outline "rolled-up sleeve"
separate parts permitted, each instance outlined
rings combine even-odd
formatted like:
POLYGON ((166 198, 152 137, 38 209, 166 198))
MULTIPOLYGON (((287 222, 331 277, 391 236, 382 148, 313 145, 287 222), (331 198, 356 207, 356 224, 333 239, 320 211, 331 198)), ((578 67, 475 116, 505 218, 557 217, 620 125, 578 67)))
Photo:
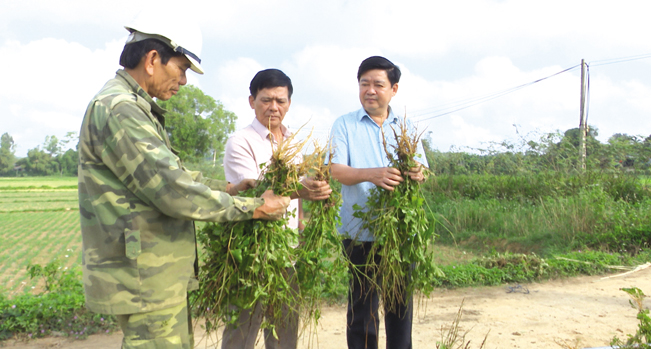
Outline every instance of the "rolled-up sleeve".
MULTIPOLYGON (((165 132, 145 113, 134 103, 124 102, 112 108, 112 113, 101 133, 105 146, 101 156, 105 165, 111 169, 131 192, 146 204, 156 208, 166 215, 177 218, 218 222, 250 219, 255 209, 263 204, 263 199, 233 197, 222 191, 214 190, 209 186, 194 180, 192 173, 180 167, 176 155, 168 148, 160 132, 165 132)), ((212 184, 217 187, 217 183, 212 184)))

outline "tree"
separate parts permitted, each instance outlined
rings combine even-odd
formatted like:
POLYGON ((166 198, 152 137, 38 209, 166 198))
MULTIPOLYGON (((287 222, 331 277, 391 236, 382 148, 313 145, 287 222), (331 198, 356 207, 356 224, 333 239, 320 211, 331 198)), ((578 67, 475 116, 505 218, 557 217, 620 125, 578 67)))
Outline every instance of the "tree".
POLYGON ((51 155, 38 147, 28 150, 27 157, 21 159, 17 161, 17 164, 23 167, 27 175, 34 176, 42 176, 55 174, 59 172, 59 168, 57 163, 53 161, 51 155))
POLYGON ((79 160, 77 151, 73 149, 68 149, 66 152, 60 155, 56 159, 60 171, 60 175, 77 175, 78 171, 78 164, 79 160))
POLYGON ((77 132, 67 132, 66 136, 58 142, 59 153, 54 160, 58 163, 59 173, 61 176, 66 175, 77 175, 78 171, 78 136, 77 132), (72 147, 64 152, 62 151, 68 147, 68 146, 72 141, 76 141, 74 149, 72 147))
POLYGON ((236 117, 234 113, 224 110, 223 105, 209 96, 204 94, 198 87, 188 85, 181 88, 176 96, 166 101, 159 101, 160 105, 169 111, 166 115, 165 126, 172 145, 179 153, 179 157, 186 162, 199 163, 209 158, 215 161, 223 156, 224 146, 228 135, 234 131, 236 117))
POLYGON ((0 175, 5 175, 10 174, 13 168, 15 161, 15 144, 13 139, 8 133, 4 133, 0 139, 0 175))
POLYGON ((57 155, 61 152, 61 147, 58 138, 54 135, 51 136, 46 136, 45 140, 43 144, 43 148, 51 157, 55 157, 57 155))
POLYGON ((642 169, 648 168, 649 162, 651 155, 651 150, 645 143, 647 139, 642 136, 634 136, 623 133, 615 133, 608 140, 609 149, 608 153, 616 167, 631 169, 637 168, 642 169))

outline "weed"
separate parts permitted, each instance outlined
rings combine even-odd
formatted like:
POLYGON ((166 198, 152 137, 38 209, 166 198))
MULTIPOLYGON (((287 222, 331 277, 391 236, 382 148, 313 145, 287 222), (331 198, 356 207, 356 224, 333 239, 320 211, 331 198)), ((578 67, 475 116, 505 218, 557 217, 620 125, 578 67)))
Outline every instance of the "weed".
POLYGON ((643 301, 646 296, 639 288, 635 287, 623 288, 620 289, 628 294, 631 298, 629 304, 638 311, 637 318, 639 320, 638 329, 634 335, 629 335, 627 340, 623 341, 616 337, 614 337, 610 344, 612 346, 617 346, 623 349, 629 349, 636 348, 647 349, 651 348, 651 321, 651 317, 649 317, 649 309, 644 308, 643 301))
MULTIPOLYGON (((441 329, 441 340, 436 342, 436 349, 470 349, 470 341, 466 342, 465 338, 470 330, 465 331, 467 332, 460 333, 459 324, 461 319, 463 306, 465 299, 463 299, 459 308, 458 312, 455 317, 449 329, 446 332, 442 326, 441 329)), ((489 331, 484 338, 479 348, 479 349, 483 348, 486 343, 487 338, 490 331, 489 331)))
POLYGON ((55 260, 44 266, 30 264, 29 271, 31 277, 44 278, 47 286, 45 291, 38 294, 24 293, 10 299, 0 293, 0 340, 5 340, 10 338, 27 339, 42 337, 50 335, 68 336, 77 339, 82 339, 93 333, 110 333, 117 328, 116 322, 113 316, 92 313, 85 308, 85 301, 81 276, 81 272, 76 269, 59 270, 60 262, 55 260))

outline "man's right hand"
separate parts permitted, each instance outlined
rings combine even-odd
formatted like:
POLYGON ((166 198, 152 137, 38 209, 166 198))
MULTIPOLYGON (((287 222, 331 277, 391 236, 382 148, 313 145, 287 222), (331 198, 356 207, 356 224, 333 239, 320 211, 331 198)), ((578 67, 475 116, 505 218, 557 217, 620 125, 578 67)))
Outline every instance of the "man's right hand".
POLYGON ((392 191, 399 184, 404 181, 399 170, 391 167, 367 168, 360 169, 341 164, 334 164, 333 162, 331 169, 332 177, 337 180, 342 184, 352 186, 364 182, 370 182, 379 187, 392 191))
POLYGON ((290 198, 276 195, 270 190, 266 190, 261 196, 264 200, 264 204, 256 209, 253 214, 253 219, 272 220, 277 220, 281 218, 285 214, 286 210, 290 203, 290 198))
POLYGON ((392 191, 394 190, 394 187, 404 181, 399 170, 395 168, 391 167, 383 167, 381 168, 372 168, 366 169, 369 173, 370 176, 369 181, 378 186, 387 190, 392 191))
POLYGON ((226 188, 227 193, 232 196, 236 196, 241 192, 242 192, 251 188, 255 188, 257 184, 256 180, 252 179, 243 179, 241 182, 236 185, 229 183, 228 184, 226 188))

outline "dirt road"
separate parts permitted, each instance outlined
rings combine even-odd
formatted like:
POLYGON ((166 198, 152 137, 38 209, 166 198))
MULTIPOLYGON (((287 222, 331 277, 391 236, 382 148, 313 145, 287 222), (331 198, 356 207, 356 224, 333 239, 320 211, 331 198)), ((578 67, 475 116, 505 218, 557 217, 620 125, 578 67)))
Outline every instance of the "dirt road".
MULTIPOLYGON (((420 306, 414 320, 414 349, 435 348, 436 341, 441 339, 441 327, 448 328, 465 298, 460 327, 462 332, 469 331, 465 339, 471 341, 470 348, 478 348, 484 337, 488 333, 485 348, 563 348, 555 342, 573 344, 578 340, 577 348, 584 348, 606 346, 614 335, 625 339, 627 333, 634 333, 637 326, 636 312, 628 303, 629 297, 619 288, 636 286, 651 296, 651 267, 625 276, 602 279, 602 276, 576 278, 523 285, 522 289, 503 287, 489 287, 442 290, 435 293, 420 306)), ((70 341, 64 338, 49 338, 16 343, 9 341, 3 344, 8 348, 69 348, 73 349, 90 348, 120 348, 121 334, 96 335, 82 341, 70 341)), ((333 306, 324 308, 318 331, 318 348, 346 348, 345 329, 345 306, 333 306)), ((195 337, 199 348, 219 348, 215 338, 207 338, 199 330, 195 337)), ((298 348, 308 348, 308 340, 302 337, 298 348)), ((380 349, 385 347, 381 336, 380 349)), ((263 348, 263 343, 259 340, 258 347, 263 348)))

